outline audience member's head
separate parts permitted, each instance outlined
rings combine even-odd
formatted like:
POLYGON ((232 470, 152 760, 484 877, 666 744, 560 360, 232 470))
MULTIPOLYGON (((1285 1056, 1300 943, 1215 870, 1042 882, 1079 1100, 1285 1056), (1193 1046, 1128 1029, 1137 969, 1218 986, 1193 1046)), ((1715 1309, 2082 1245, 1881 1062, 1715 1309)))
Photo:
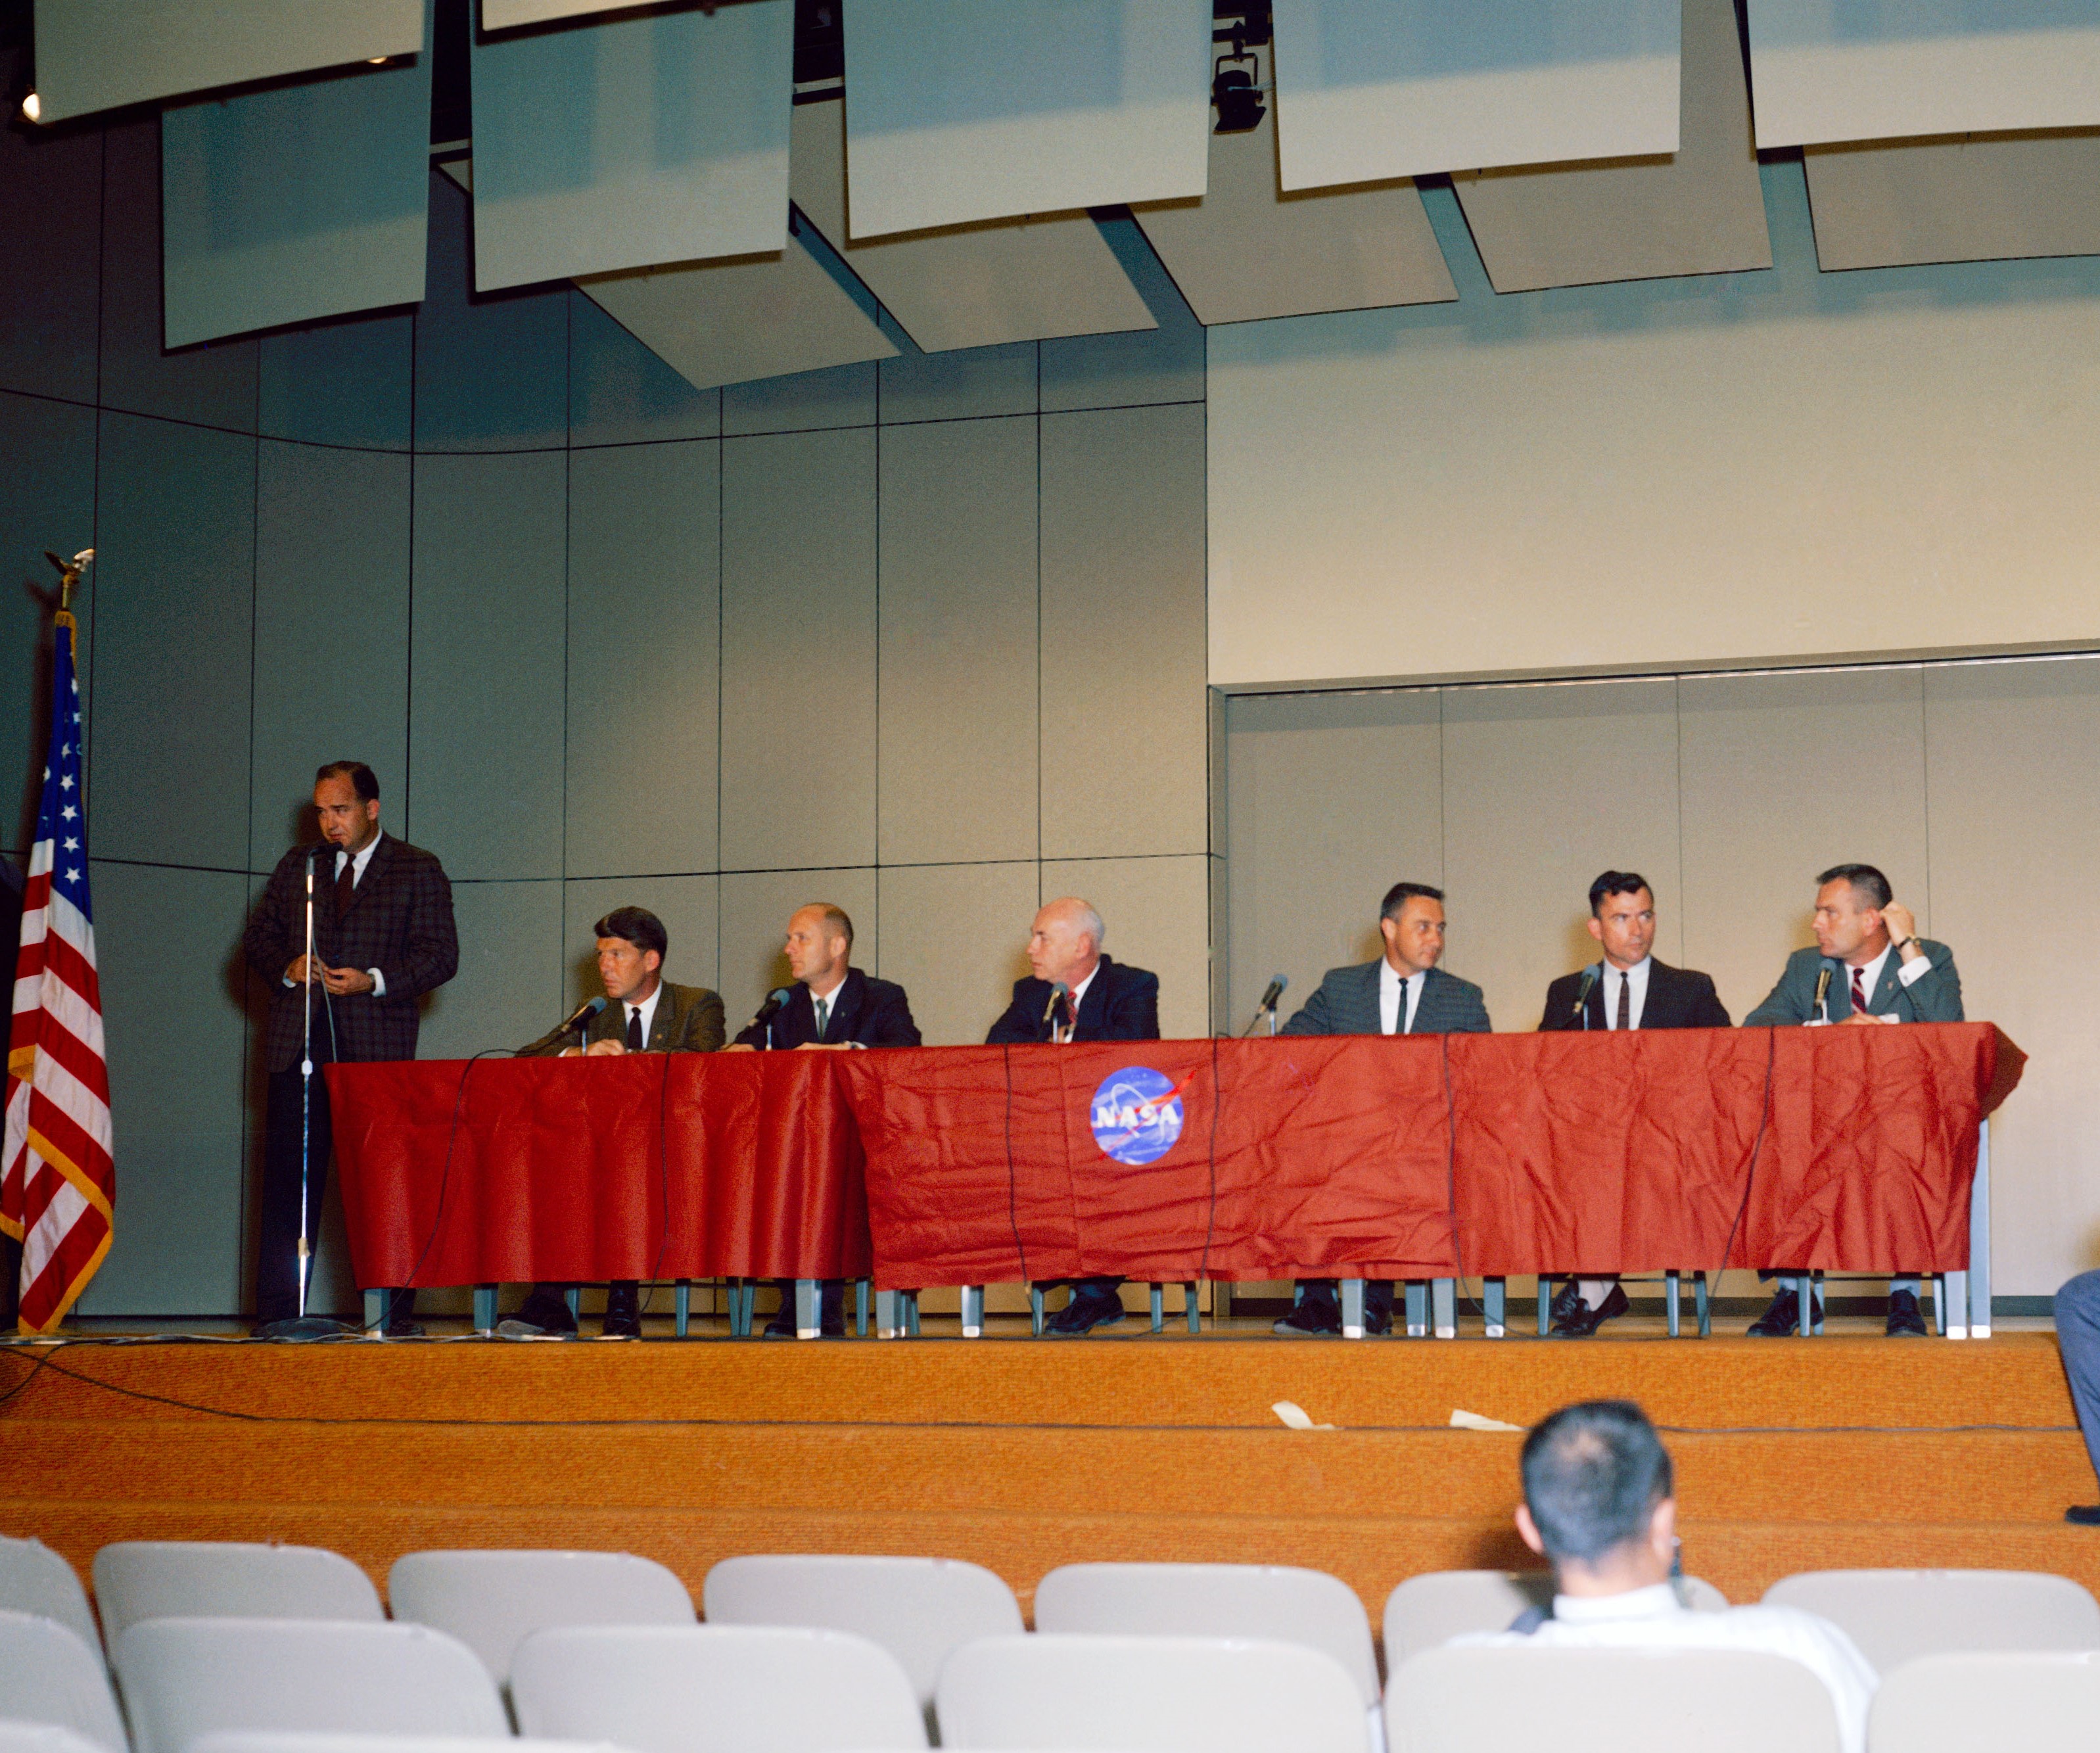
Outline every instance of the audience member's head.
POLYGON ((1521 1465, 1525 1503, 1516 1512, 1518 1530, 1528 1545, 1553 1564, 1560 1592, 1571 1595, 1609 1595, 1664 1582, 1674 1568, 1675 1512, 1672 1464, 1652 1425, 1639 1407, 1628 1401, 1585 1402, 1555 1411, 1530 1432, 1523 1447, 1521 1465))

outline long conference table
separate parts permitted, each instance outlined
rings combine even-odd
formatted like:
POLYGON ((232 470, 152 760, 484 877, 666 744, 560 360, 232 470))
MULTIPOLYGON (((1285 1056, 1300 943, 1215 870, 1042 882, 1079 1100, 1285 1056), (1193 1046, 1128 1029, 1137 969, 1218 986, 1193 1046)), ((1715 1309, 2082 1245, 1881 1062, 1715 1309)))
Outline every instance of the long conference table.
POLYGON ((1455 1283, 1482 1278, 1489 1333, 1502 1331, 1502 1283, 1512 1274, 1717 1274, 1724 1267, 1939 1276, 1943 1332, 1988 1335, 1988 1117, 2018 1083, 2026 1056, 1988 1022, 1891 1027, 1221 1040, 829 1052, 381 1062, 327 1067, 353 1269, 371 1304, 380 1287, 474 1285, 483 1327, 501 1282, 676 1281, 682 1330, 690 1280, 796 1280, 801 1331, 814 1332, 814 1287, 823 1279, 871 1280, 882 1332, 903 1331, 899 1298, 935 1285, 964 1287, 966 1332, 987 1283, 1113 1275, 1148 1282, 1340 1280, 1345 1331, 1361 1331, 1363 1281, 1409 1280, 1408 1327, 1455 1334, 1455 1283))

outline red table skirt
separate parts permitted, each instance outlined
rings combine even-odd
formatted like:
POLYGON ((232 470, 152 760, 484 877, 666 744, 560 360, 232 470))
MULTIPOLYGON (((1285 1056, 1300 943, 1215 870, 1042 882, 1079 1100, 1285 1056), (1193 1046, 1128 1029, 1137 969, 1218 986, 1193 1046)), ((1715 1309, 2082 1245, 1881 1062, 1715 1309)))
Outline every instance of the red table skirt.
POLYGON ((1259 1040, 601 1059, 408 1062, 329 1067, 354 1267, 360 1285, 729 1276, 873 1277, 885 1288, 1093 1275, 1241 1280, 1306 1276, 1417 1277, 1758 1266, 1925 1273, 1965 1267, 1978 1124, 2017 1084, 2024 1055, 1988 1023, 1878 1028, 1259 1040))
POLYGON ((742 1276, 837 1278, 867 1275, 871 1265, 862 1149, 830 1053, 788 1053, 390 1062, 327 1067, 353 1269, 361 1287, 742 1276))

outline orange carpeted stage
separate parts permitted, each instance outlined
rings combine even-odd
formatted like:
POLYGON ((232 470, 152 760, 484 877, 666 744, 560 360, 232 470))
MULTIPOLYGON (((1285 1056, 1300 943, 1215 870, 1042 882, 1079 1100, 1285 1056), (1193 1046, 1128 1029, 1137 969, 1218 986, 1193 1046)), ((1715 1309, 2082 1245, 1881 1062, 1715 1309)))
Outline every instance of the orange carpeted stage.
POLYGON ((272 1539, 335 1547, 384 1579, 397 1554, 438 1546, 618 1548, 663 1561, 698 1588, 716 1559, 750 1551, 891 1552, 970 1558, 1005 1576, 1026 1605, 1047 1569, 1083 1558, 1260 1561, 1316 1565, 1347 1579, 1376 1618, 1392 1586, 1419 1570, 1526 1562, 1510 1526, 1519 1437, 1447 1428, 1454 1408, 1521 1425, 1566 1401, 1604 1394, 1635 1398, 1663 1427, 1678 1461, 1686 1565, 1740 1602, 1791 1570, 1850 1565, 1982 1566, 2056 1570, 2100 1590, 2100 1533, 2064 1526, 2062 1508, 2096 1496, 2050 1336, 2010 1333, 1977 1345, 1856 1339, 1621 1342, 1286 1342, 1226 1336, 1118 1342, 575 1343, 134 1344, 11 1349, 0 1358, 0 1442, 9 1478, 0 1532, 43 1538, 86 1572, 95 1548, 120 1537, 272 1539), (1269 1410, 1286 1398, 1335 1431, 1291 1432, 1269 1410))

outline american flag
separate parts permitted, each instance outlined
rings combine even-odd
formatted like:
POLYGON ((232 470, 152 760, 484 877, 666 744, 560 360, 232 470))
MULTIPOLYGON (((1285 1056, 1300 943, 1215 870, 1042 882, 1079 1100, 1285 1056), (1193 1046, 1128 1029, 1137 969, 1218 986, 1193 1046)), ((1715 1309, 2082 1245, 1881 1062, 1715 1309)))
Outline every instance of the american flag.
POLYGON ((51 729, 38 824, 24 895, 8 1053, 4 1146, 0 1146, 0 1230, 23 1243, 19 1324, 26 1334, 55 1329, 99 1266, 113 1239, 113 1165, 104 1039, 90 900, 74 616, 63 611, 56 616, 51 729))

